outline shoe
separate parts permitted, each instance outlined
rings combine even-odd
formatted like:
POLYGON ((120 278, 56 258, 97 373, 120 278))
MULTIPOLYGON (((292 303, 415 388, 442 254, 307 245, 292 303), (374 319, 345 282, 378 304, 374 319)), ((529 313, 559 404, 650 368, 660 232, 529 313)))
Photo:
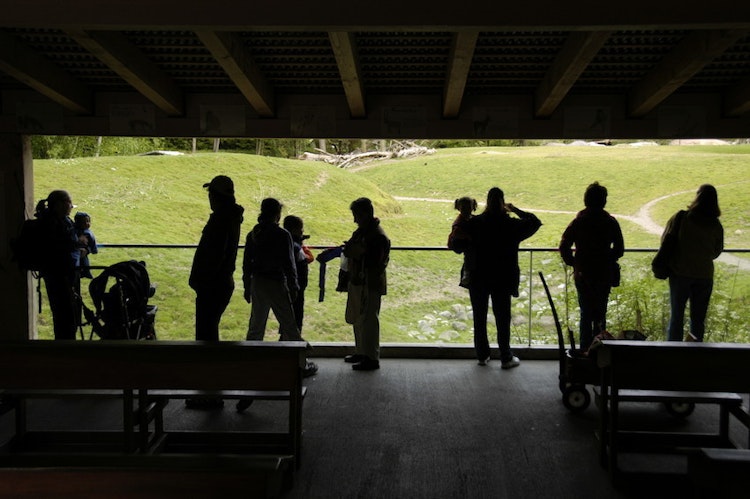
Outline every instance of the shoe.
POLYGON ((185 403, 186 408, 191 409, 216 409, 223 408, 224 402, 221 398, 216 398, 205 397, 201 398, 187 399, 186 398, 185 403))
POLYGON ((241 413, 248 408, 253 404, 254 400, 249 398, 245 398, 238 400, 238 401, 236 405, 236 411, 240 413, 241 413))
POLYGON ((369 358, 365 356, 364 359, 357 363, 352 366, 353 370, 360 371, 366 371, 375 370, 379 369, 380 365, 378 360, 374 360, 369 358))
POLYGON ((486 366, 490 360, 490 359, 489 355, 486 359, 481 359, 478 361, 478 365, 481 366, 486 366))
POLYGON ((315 375, 318 371, 318 366, 314 362, 307 360, 306 363, 305 367, 303 369, 303 377, 309 377, 315 375))
POLYGON ((344 357, 344 361, 347 363, 358 363, 362 361, 367 358, 366 356, 359 354, 351 354, 353 355, 348 355, 344 357))
POLYGON ((506 361, 502 361, 501 366, 502 369, 510 369, 516 367, 520 365, 520 360, 518 357, 514 356, 510 359, 506 361))

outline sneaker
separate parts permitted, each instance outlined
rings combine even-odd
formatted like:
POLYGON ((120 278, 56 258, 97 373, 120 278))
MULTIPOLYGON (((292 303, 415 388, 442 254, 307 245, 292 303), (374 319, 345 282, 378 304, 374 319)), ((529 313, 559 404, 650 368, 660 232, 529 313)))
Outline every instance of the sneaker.
POLYGON ((315 375, 318 371, 318 367, 314 362, 307 360, 306 363, 305 367, 303 369, 303 377, 309 377, 315 375))
POLYGON ((363 360, 358 363, 352 365, 352 369, 358 371, 367 371, 376 370, 380 368, 379 361, 372 359, 366 356, 363 360))
POLYGON ((501 366, 502 369, 510 369, 516 367, 520 365, 520 360, 518 357, 514 356, 510 359, 506 361, 502 361, 501 366))
POLYGON ((482 360, 481 358, 478 362, 479 367, 480 366, 486 366, 490 360, 490 359, 489 355, 487 358, 482 360))

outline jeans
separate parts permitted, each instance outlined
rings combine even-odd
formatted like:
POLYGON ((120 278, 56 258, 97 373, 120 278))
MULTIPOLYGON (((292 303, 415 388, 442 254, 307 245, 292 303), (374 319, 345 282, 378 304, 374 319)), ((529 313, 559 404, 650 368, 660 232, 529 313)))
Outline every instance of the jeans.
POLYGON ((585 350, 592 344, 593 337, 606 329, 606 315, 609 295, 611 288, 609 282, 603 281, 598 281, 576 280, 575 283, 577 291, 580 314, 580 323, 579 327, 580 337, 580 349, 585 350))
POLYGON ((75 284, 72 279, 65 275, 50 273, 43 276, 47 293, 53 321, 54 336, 56 340, 72 340, 76 339, 77 325, 78 321, 76 319, 78 309, 75 298, 74 291, 75 284))
POLYGON ((296 322, 289 291, 285 281, 272 279, 261 276, 253 276, 251 284, 251 297, 252 305, 247 336, 246 340, 263 340, 269 313, 272 310, 279 324, 280 339, 284 341, 298 341, 302 339, 296 322))
POLYGON ((492 298, 492 309, 497 329, 497 340, 500 351, 501 361, 508 361, 513 357, 510 346, 511 296, 505 291, 501 291, 484 286, 474 285, 469 288, 470 299, 473 310, 474 336, 474 342, 475 350, 478 360, 484 360, 490 357, 490 349, 487 330, 487 317, 489 306, 489 299, 492 298))
POLYGON ((233 288, 198 292, 196 296, 196 340, 201 341, 219 341, 219 325, 221 317, 229 303, 233 292, 233 288))
POLYGON ((688 299, 690 302, 690 334, 698 341, 703 341, 705 330, 705 321, 713 285, 713 280, 704 278, 692 278, 680 276, 673 276, 669 278, 670 298, 670 318, 668 328, 668 341, 683 341, 684 313, 688 299))

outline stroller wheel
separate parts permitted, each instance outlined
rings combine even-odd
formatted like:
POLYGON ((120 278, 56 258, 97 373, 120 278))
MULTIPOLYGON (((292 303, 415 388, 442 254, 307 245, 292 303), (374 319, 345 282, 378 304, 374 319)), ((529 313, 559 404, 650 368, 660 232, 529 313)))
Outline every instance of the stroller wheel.
POLYGON ((584 410, 590 405, 590 395, 584 385, 573 385, 566 388, 563 392, 563 403, 566 408, 572 412, 576 413, 584 410))
POLYGON ((679 418, 685 418, 689 416, 693 412, 695 408, 695 404, 690 402, 669 402, 665 403, 665 407, 668 413, 673 416, 679 418))

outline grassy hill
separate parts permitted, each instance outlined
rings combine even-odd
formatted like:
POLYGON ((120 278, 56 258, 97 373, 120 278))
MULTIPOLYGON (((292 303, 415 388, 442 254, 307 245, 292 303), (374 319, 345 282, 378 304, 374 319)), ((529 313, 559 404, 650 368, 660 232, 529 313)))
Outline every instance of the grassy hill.
MULTIPOLYGON (((434 155, 343 170, 326 164, 227 153, 172 156, 109 157, 35 161, 35 191, 37 200, 56 188, 68 189, 79 210, 91 213, 93 229, 100 243, 196 244, 210 211, 203 184, 217 174, 228 174, 235 180, 238 202, 246 208, 242 236, 254 225, 262 197, 277 197, 285 206, 285 213, 303 216, 311 245, 339 245, 355 229, 347 205, 358 196, 370 196, 394 246, 443 246, 455 214, 451 200, 469 194, 482 201, 488 189, 496 184, 505 190, 508 201, 527 209, 538 210, 544 225, 525 247, 555 247, 564 228, 582 204, 583 190, 596 179, 610 189, 608 208, 614 214, 635 216, 642 205, 656 198, 673 194, 654 206, 651 216, 661 225, 677 209, 686 205, 701 182, 718 186, 728 247, 750 247, 750 217, 746 193, 750 175, 750 147, 690 147, 610 148, 575 147, 441 149, 434 155), (432 199, 404 201, 402 197, 432 199)), ((393 253, 389 277, 389 296, 384 300, 382 341, 426 341, 471 342, 470 322, 465 307, 469 297, 455 283, 461 257, 448 252, 402 251, 393 253)), ((194 294, 186 285, 193 249, 104 249, 92 259, 92 265, 107 265, 130 257, 145 261, 158 288, 152 302, 158 305, 157 332, 162 339, 186 339, 193 338, 194 294)), ((350 327, 343 322, 344 295, 333 292, 336 266, 333 261, 325 303, 317 303, 317 263, 313 264, 307 296, 305 336, 314 341, 351 341, 350 327)), ((613 297, 610 316, 617 326, 633 327, 635 302, 647 305, 649 295, 663 296, 665 285, 647 276, 648 255, 628 255, 624 269, 626 283, 613 297)), ((529 342, 524 321, 530 311, 534 318, 532 341, 549 341, 552 333, 549 310, 538 295, 519 299, 514 341, 529 342)), ((732 311, 716 311, 717 328, 725 328, 728 319, 745 325, 748 313, 734 311, 744 302, 748 285, 744 272, 716 289, 716 304, 731 303, 732 311)), ((222 339, 244 339, 250 306, 242 300, 241 270, 237 269, 237 291, 222 321, 222 339)), ((565 274, 556 254, 534 254, 534 269, 542 268, 561 289, 561 314, 575 323, 574 292, 563 299, 565 274)), ((621 219, 627 247, 655 247, 659 239, 632 221, 621 219)), ((664 312, 649 310, 649 329, 660 329, 664 312)), ((40 335, 51 336, 48 310, 40 318, 40 335)))

